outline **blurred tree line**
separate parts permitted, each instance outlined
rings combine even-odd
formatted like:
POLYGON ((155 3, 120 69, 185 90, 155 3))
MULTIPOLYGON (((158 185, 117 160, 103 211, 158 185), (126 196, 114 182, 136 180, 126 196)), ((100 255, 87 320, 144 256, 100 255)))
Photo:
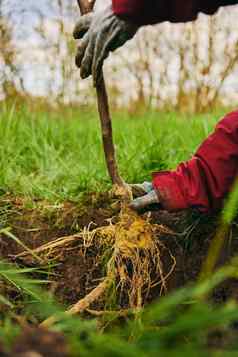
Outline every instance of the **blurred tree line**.
MULTIPOLYGON (((236 82, 238 67, 238 25, 236 19, 238 12, 238 6, 219 10, 219 13, 212 17, 201 15, 197 21, 189 24, 172 24, 166 23, 155 26, 150 26, 140 29, 136 37, 123 48, 112 54, 105 65, 106 77, 110 88, 111 100, 114 105, 118 107, 126 106, 132 110, 141 106, 146 107, 165 108, 194 112, 209 110, 217 106, 231 105, 238 100, 238 86, 236 82)), ((42 0, 38 3, 33 0, 0 0, 0 99, 37 97, 55 104, 59 103, 81 105, 86 105, 94 102, 94 93, 90 79, 85 81, 80 80, 79 71, 75 68, 74 57, 76 45, 71 37, 73 26, 79 16, 76 0, 42 0)))

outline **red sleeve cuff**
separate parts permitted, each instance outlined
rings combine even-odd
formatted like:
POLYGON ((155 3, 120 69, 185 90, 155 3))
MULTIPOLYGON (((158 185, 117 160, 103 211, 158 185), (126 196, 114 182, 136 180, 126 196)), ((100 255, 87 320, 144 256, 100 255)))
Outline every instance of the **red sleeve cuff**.
POLYGON ((118 15, 133 15, 137 14, 138 15, 143 8, 144 4, 144 1, 142 0, 129 0, 131 1, 125 0, 112 0, 112 5, 114 13, 115 13, 118 15))
POLYGON ((179 164, 175 171, 157 173, 153 174, 153 185, 157 192, 162 205, 166 209, 170 211, 174 211, 191 207, 196 208, 203 212, 214 211, 221 208, 228 194, 231 190, 233 186, 235 178, 238 177, 238 110, 229 114, 219 122, 214 132, 204 141, 195 154, 189 161, 179 164))
POLYGON ((206 170, 201 159, 195 155, 192 159, 187 162, 180 163, 175 171, 166 171, 153 174, 153 185, 157 192, 163 207, 169 211, 176 211, 189 208, 196 208, 204 212, 211 210, 213 202, 210 202, 206 178, 209 174, 209 170, 206 170))
POLYGON ((145 0, 130 0, 132 1, 124 0, 112 0, 112 8, 115 15, 130 19, 132 21, 136 23, 140 24, 143 22, 141 18, 146 15, 145 14, 144 8, 145 0))
POLYGON ((169 8, 165 0, 161 1, 147 0, 112 0, 112 7, 114 14, 130 21, 140 26, 158 23, 169 20, 170 19, 169 12, 169 8))
POLYGON ((153 186, 157 193, 161 204, 163 208, 169 211, 176 211, 188 208, 188 205, 182 193, 177 184, 175 179, 171 174, 171 172, 167 171, 164 171, 160 172, 156 172, 152 174, 153 180, 153 186))

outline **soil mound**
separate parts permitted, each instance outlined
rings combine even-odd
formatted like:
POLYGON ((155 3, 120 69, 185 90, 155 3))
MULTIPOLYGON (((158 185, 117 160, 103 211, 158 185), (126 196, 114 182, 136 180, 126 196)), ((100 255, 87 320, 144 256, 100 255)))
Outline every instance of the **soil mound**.
MULTIPOLYGON (((173 214, 162 211, 153 211, 140 216, 129 213, 120 214, 120 203, 107 193, 99 194, 93 193, 85 196, 80 204, 69 202, 57 205, 51 205, 46 202, 36 201, 30 208, 28 204, 22 200, 9 197, 3 197, 0 202, 0 223, 2 228, 10 228, 10 232, 26 246, 28 250, 4 233, 3 229, 0 238, 0 257, 25 266, 35 266, 53 264, 54 281, 49 288, 63 304, 71 305, 80 302, 87 313, 96 314, 104 310, 116 310, 138 308, 166 293, 196 279, 206 256, 211 239, 215 233, 218 222, 216 217, 201 215, 196 212, 181 212, 177 214, 173 214), (35 254, 39 259, 35 260, 35 254)), ((238 252, 237 227, 234 223, 225 242, 219 262, 220 265, 228 261, 238 252)), ((228 297, 237 295, 237 281, 231 281, 224 284, 214 292, 214 298, 217 302, 226 300, 228 297)))

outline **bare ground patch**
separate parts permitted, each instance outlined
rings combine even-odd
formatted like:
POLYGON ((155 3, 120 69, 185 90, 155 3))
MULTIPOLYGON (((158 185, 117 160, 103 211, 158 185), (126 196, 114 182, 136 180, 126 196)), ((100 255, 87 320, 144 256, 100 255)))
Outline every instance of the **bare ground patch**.
MULTIPOLYGON (((140 307, 179 287, 197 279, 203 262, 207 254, 208 248, 217 226, 217 218, 197 214, 196 212, 184 212, 173 214, 162 211, 153 211, 142 215, 141 221, 134 217, 123 219, 120 215, 120 204, 107 193, 98 194, 94 193, 85 196, 81 203, 66 202, 56 205, 52 205, 46 202, 37 201, 30 204, 25 201, 8 196, 2 197, 0 203, 0 219, 1 229, 10 228, 10 232, 39 257, 43 266, 50 262, 54 264, 54 280, 50 287, 51 291, 56 295, 59 301, 69 306, 84 298, 106 279, 111 273, 111 280, 98 299, 93 300, 86 309, 94 312, 113 309, 117 310, 140 307)), ((0 258, 26 266, 39 266, 39 262, 29 253, 21 254, 26 250, 3 232, 0 237, 0 258)), ((219 265, 228 262, 231 257, 237 254, 238 248, 238 234, 235 222, 222 250, 219 265)), ((215 291, 213 297, 216 302, 224 301, 230 297, 237 297, 237 281, 228 281, 215 291)))

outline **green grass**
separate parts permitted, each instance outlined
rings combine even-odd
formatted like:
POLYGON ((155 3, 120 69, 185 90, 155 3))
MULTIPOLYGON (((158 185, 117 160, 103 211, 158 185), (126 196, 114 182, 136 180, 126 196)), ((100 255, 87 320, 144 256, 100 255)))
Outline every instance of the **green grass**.
MULTIPOLYGON (((95 320, 83 320, 78 316, 66 316, 62 307, 56 303, 52 297, 40 288, 38 281, 27 277, 27 273, 31 269, 20 269, 5 263, 0 262, 0 278, 9 281, 25 296, 26 310, 38 321, 53 313, 56 318, 55 324, 52 328, 63 333, 69 345, 70 356, 79 356, 88 357, 96 355, 100 357, 108 356, 131 357, 177 356, 182 357, 199 356, 237 356, 237 341, 236 334, 232 335, 231 344, 224 349, 220 347, 209 349, 207 345, 210 332, 219 329, 224 333, 228 333, 230 326, 238 319, 238 308, 234 300, 214 307, 206 301, 205 297, 217 286, 227 278, 237 278, 237 262, 235 258, 230 266, 220 269, 208 280, 178 290, 171 295, 164 297, 149 307, 139 312, 123 326, 119 324, 113 325, 101 334, 95 320)), ((0 322, 0 340, 9 350, 20 331, 19 327, 8 318, 0 322)), ((9 306, 8 302, 3 298, 2 304, 9 306)), ((13 317, 15 312, 13 308, 9 314, 13 317)), ((111 321, 105 321, 106 326, 111 321)))
MULTIPOLYGON (((10 192, 16 195, 46 199, 55 201, 69 199, 77 200, 84 191, 104 190, 110 187, 110 181, 107 174, 104 161, 99 123, 96 111, 76 110, 66 109, 51 111, 38 110, 34 111, 24 103, 22 106, 2 107, 0 114, 0 192, 10 192)), ((180 161, 189 159, 197 147, 213 128, 221 114, 216 114, 193 116, 179 115, 175 113, 163 113, 151 112, 131 117, 126 113, 116 113, 113 117, 114 136, 119 164, 121 174, 127 182, 139 182, 150 179, 151 171, 174 168, 180 161)))
MULTIPOLYGON (((99 332, 95 321, 82 320, 78 317, 68 317, 62 312, 66 309, 57 304, 48 290, 42 289, 42 274, 49 274, 48 267, 39 269, 40 278, 32 277, 32 272, 36 273, 35 268, 23 268, 0 261, 0 281, 13 287, 22 297, 25 316, 36 323, 55 313, 58 319, 54 329, 63 332, 69 344, 71 356, 125 356, 210 356, 237 355, 237 339, 230 327, 238 318, 238 305, 232 301, 215 306, 207 298, 213 289, 228 278, 238 278, 238 262, 235 258, 229 267, 222 268, 213 275, 213 269, 205 271, 206 280, 178 290, 137 314, 134 319, 128 319, 124 326, 113 324, 103 334, 99 332), (224 349, 220 347, 212 349, 206 348, 210 333, 217 329, 226 335, 231 333, 231 344, 224 349)), ((84 191, 104 190, 111 186, 106 172, 101 143, 101 137, 97 113, 92 111, 64 109, 55 111, 39 110, 34 111, 23 104, 21 107, 2 107, 0 121, 0 188, 3 193, 10 192, 14 195, 58 201, 69 199, 77 200, 84 191)), ((130 117, 125 113, 115 113, 113 120, 115 140, 121 173, 127 182, 139 182, 150 178, 150 171, 175 168, 180 161, 189 159, 203 139, 211 132, 222 113, 206 115, 189 116, 173 113, 160 113, 152 112, 130 117)), ((19 313, 17 304, 6 296, 3 289, 0 293, 0 308, 5 307, 0 313, 0 342, 10 348, 20 331, 15 314, 19 313)), ((231 195, 223 212, 221 223, 221 232, 228 228, 237 212, 238 196, 237 186, 231 195)), ((220 242, 224 241, 226 235, 221 235, 220 242)), ((2 229, 2 233, 9 235, 9 231, 2 229)), ((214 252, 215 242, 210 250, 214 252)), ((16 237, 11 235, 11 239, 16 241, 16 237)))

